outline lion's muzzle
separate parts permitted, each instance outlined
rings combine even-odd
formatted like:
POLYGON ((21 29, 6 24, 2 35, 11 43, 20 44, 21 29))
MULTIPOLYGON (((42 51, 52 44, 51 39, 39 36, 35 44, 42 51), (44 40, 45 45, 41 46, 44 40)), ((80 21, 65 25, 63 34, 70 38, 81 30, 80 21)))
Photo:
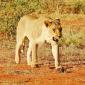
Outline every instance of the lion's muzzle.
POLYGON ((58 38, 53 37, 53 41, 54 41, 58 42, 58 38))
POLYGON ((56 37, 51 38, 53 39, 53 41, 59 42, 58 41, 61 37, 61 35, 60 35, 56 37))

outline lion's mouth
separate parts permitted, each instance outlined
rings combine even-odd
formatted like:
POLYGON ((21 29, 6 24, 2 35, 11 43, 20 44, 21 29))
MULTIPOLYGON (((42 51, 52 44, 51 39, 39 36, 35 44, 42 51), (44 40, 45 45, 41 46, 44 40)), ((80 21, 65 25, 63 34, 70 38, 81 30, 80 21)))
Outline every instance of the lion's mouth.
POLYGON ((53 41, 54 41, 58 42, 58 38, 53 37, 53 41))

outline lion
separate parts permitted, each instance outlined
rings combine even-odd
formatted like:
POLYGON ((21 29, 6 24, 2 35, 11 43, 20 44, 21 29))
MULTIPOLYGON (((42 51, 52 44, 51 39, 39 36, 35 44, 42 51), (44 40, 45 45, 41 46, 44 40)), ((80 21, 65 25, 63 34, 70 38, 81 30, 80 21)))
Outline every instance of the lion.
POLYGON ((58 46, 58 40, 61 38, 62 34, 62 29, 60 21, 60 19, 53 19, 48 17, 38 16, 40 17, 36 16, 30 15, 26 15, 22 17, 21 18, 19 22, 18 21, 16 40, 16 47, 15 58, 15 62, 18 63, 20 62, 20 58, 19 53, 20 47, 22 44, 25 37, 27 37, 29 40, 29 46, 27 52, 27 64, 30 65, 32 66, 30 67, 35 67, 38 63, 37 49, 38 47, 39 46, 46 42, 51 44, 52 48, 52 53, 54 57, 55 63, 55 67, 56 69, 60 67, 59 61, 59 57, 58 52, 59 51, 58 46), (31 58, 31 54, 32 52, 32 56, 31 58))

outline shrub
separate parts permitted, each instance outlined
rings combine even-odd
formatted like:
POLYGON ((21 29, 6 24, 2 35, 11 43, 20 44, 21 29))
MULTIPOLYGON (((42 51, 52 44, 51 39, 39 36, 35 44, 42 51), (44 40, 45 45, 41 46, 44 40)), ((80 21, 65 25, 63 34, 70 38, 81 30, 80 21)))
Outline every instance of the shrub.
MULTIPOLYGON (((66 5, 65 6, 66 2, 65 4, 64 0, 7 0, 7 2, 1 2, 0 5, 0 32, 4 32, 7 33, 8 37, 11 33, 13 37, 15 37, 15 33, 17 24, 21 16, 22 16, 26 14, 32 13, 33 12, 44 13, 48 13, 50 14, 54 12, 57 13, 58 11, 63 14, 64 12, 63 10, 66 5)), ((75 9, 76 10, 75 13, 79 13, 82 8, 83 13, 85 13, 85 3, 79 2, 80 1, 75 1, 74 5, 72 5, 75 9)), ((69 11, 71 10, 69 9, 67 5, 67 12, 70 13, 69 11)), ((82 1, 85 2, 84 0, 82 1)))
POLYGON ((85 40, 85 34, 84 36, 85 32, 85 29, 84 31, 82 27, 82 31, 83 30, 82 32, 80 28, 73 27, 75 26, 71 26, 69 27, 67 28, 69 29, 65 28, 67 29, 63 29, 63 36, 61 40, 60 39, 60 44, 63 45, 69 46, 72 45, 78 47, 81 45, 83 45, 85 40))

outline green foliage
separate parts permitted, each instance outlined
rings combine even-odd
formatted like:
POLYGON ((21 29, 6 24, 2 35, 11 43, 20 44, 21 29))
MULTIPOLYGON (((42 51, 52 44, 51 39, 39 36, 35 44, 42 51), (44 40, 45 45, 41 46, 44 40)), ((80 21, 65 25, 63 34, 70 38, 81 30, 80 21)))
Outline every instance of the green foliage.
POLYGON ((85 15, 85 0, 83 0, 82 3, 82 10, 85 15))
MULTIPOLYGON (((3 32, 8 33, 6 34, 10 36, 11 34, 14 38, 16 31, 15 33, 17 25, 17 24, 21 16, 26 15, 24 14, 28 14, 33 12, 44 13, 48 13, 50 14, 54 12, 58 13, 55 11, 60 11, 64 8, 58 8, 60 7, 64 7, 66 3, 65 4, 64 0, 10 0, 12 1, 5 2, 1 2, 0 5, 0 32, 3 32)), ((85 1, 83 0, 83 4, 82 2, 77 2, 76 0, 73 6, 75 8, 80 11, 82 8, 83 13, 85 13, 85 3, 84 3, 85 1)))
POLYGON ((60 44, 63 45, 70 46, 74 46, 79 47, 79 46, 84 44, 85 42, 84 43, 85 39, 85 29, 82 28, 82 31, 79 26, 79 28, 74 27, 76 26, 71 26, 69 27, 68 27, 64 29, 63 30, 63 36, 61 40, 60 39, 60 44), (68 28, 68 29, 67 30, 67 28, 68 28))
POLYGON ((17 26, 18 20, 19 22, 20 17, 26 14, 28 14, 32 12, 35 12, 35 10, 39 10, 40 9, 40 5, 39 0, 15 0, 11 2, 2 2, 0 6, 0 11, 1 9, 0 14, 0 31, 2 32, 6 32, 7 34, 8 35, 13 34, 11 35, 15 36, 15 31, 17 30, 15 30, 17 26))
POLYGON ((76 14, 80 13, 82 9, 82 5, 83 5, 81 1, 76 1, 73 5, 74 11, 76 14))

